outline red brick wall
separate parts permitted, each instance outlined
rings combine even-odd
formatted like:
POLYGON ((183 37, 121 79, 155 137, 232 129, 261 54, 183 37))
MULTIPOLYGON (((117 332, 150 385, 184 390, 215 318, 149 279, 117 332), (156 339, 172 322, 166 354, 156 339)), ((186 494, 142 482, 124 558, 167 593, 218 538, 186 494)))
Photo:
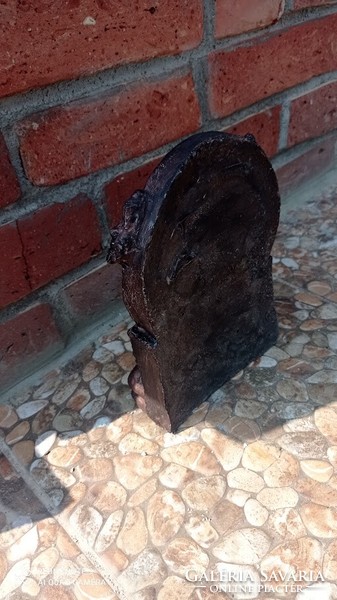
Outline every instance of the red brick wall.
POLYGON ((337 0, 139 0, 133 3, 116 0, 19 0, 0 4, 0 384, 7 386, 70 342, 74 331, 112 310, 112 304, 120 289, 120 271, 104 264, 110 228, 118 223, 125 200, 137 188, 141 188, 158 160, 180 139, 201 129, 254 134, 278 169, 281 191, 287 195, 294 187, 334 166, 337 128, 337 0))

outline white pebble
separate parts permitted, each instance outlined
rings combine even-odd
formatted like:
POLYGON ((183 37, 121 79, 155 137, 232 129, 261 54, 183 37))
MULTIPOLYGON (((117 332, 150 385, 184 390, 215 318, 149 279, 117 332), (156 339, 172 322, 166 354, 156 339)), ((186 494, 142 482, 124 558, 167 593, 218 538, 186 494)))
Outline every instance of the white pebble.
POLYGON ((104 344, 104 347, 114 354, 117 355, 123 354, 125 350, 124 351, 124 346, 122 342, 120 341, 115 341, 111 342, 104 344))
POLYGON ((21 419, 25 419, 31 416, 41 410, 46 406, 47 406, 48 402, 47 400, 34 400, 36 401, 31 401, 24 404, 20 406, 16 409, 16 411, 18 415, 21 419))
POLYGON ((281 261, 283 265, 287 266, 287 267, 295 269, 299 269, 299 265, 298 264, 294 259, 288 258, 283 258, 281 261))
POLYGON ((40 458, 46 455, 52 447, 56 439, 57 435, 56 431, 47 431, 40 435, 37 439, 35 443, 35 453, 36 457, 40 458))
POLYGON ((256 365, 260 368, 271 368, 277 365, 277 361, 275 359, 268 356, 262 356, 259 360, 258 364, 256 365))

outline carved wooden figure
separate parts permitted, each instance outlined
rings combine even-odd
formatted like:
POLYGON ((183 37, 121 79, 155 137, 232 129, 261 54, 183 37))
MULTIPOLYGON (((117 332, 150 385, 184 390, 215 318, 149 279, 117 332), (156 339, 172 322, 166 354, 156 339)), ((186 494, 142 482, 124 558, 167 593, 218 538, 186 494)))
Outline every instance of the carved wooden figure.
POLYGON ((205 400, 219 387, 252 361, 264 353, 277 339, 277 322, 273 301, 271 250, 279 221, 279 197, 276 176, 268 159, 250 134, 242 137, 216 132, 195 134, 176 146, 152 173, 144 190, 135 192, 125 205, 122 223, 113 231, 108 261, 121 263, 123 270, 123 299, 136 324, 129 331, 137 366, 128 378, 138 405, 157 423, 169 431, 175 432, 195 407, 205 400))

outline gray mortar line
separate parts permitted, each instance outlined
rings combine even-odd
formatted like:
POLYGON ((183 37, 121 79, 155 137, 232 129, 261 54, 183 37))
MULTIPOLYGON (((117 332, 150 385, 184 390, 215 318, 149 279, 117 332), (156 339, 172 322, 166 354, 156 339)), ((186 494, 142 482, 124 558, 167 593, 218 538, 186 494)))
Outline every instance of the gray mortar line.
MULTIPOLYGON (((25 310, 31 303, 49 293, 53 286, 56 286, 55 293, 57 292, 59 288, 65 288, 69 284, 73 283, 74 279, 79 279, 87 274, 94 268, 105 265, 105 253, 101 252, 100 254, 76 268, 39 288, 33 291, 29 295, 29 302, 27 305, 26 297, 18 300, 15 304, 20 310, 25 310)), ((6 307, 0 311, 0 323, 3 322, 3 317, 6 313, 6 318, 11 316, 15 311, 12 304, 11 306, 6 307)))
POLYGON ((60 290, 65 288, 70 284, 88 274, 92 270, 107 264, 105 260, 106 253, 105 251, 78 267, 37 289, 33 291, 27 296, 20 299, 14 304, 12 304, 0 310, 0 324, 17 313, 23 311, 37 301, 48 301, 49 297, 54 297, 60 290))
POLYGON ((19 141, 16 132, 14 128, 7 127, 2 130, 2 134, 5 140, 10 158, 11 163, 15 169, 16 175, 19 182, 22 194, 29 193, 33 186, 27 178, 25 174, 24 168, 22 163, 21 158, 19 147, 19 141))
POLYGON ((118 297, 113 300, 109 309, 100 315, 100 318, 75 331, 72 336, 68 345, 60 350, 52 356, 47 357, 43 363, 39 363, 38 370, 32 373, 31 369, 29 375, 23 375, 22 379, 16 382, 14 386, 5 388, 1 393, 0 398, 0 405, 7 402, 12 402, 13 397, 21 394, 30 387, 39 383, 46 374, 55 369, 62 368, 67 362, 75 357, 89 344, 95 344, 100 336, 106 334, 107 330, 114 327, 121 322, 125 322, 130 318, 120 297, 118 297))
POLYGON ((69 181, 64 184, 42 188, 34 187, 34 192, 32 196, 23 198, 2 211, 0 217, 0 225, 8 223, 17 218, 21 218, 32 212, 55 202, 65 203, 81 192, 90 196, 90 185, 94 191, 100 186, 103 186, 119 175, 137 168, 154 159, 170 151, 178 142, 187 138, 192 134, 188 134, 160 147, 145 153, 140 156, 131 159, 120 165, 115 165, 103 168, 95 172, 69 181))
MULTIPOLYGON (((103 168, 97 171, 55 186, 39 187, 29 184, 30 193, 8 207, 1 211, 0 218, 0 225, 22 217, 40 208, 55 202, 66 202, 80 192, 90 195, 93 191, 93 197, 101 197, 100 188, 120 174, 130 171, 157 157, 166 153, 178 143, 190 135, 188 134, 160 147, 133 158, 121 164, 103 168)), ((217 119, 207 118, 202 125, 203 130, 211 129, 220 130, 227 128, 238 122, 274 106, 291 100, 337 80, 337 70, 329 73, 318 76, 291 88, 259 101, 232 114, 222 118, 217 119)), ((197 79, 202 76, 198 72, 197 79)))
POLYGON ((210 119, 210 115, 208 105, 208 92, 207 88, 208 72, 207 65, 205 61, 200 60, 192 63, 192 70, 194 85, 199 101, 200 110, 201 116, 200 129, 202 130, 205 125, 210 119))
POLYGON ((214 36, 215 14, 215 3, 211 2, 208 0, 204 0, 203 4, 204 16, 204 41, 209 50, 209 46, 213 44, 214 40, 214 36))
POLYGON ((228 127, 234 124, 250 117, 267 109, 272 108, 277 105, 285 103, 308 93, 333 82, 337 81, 337 70, 310 79, 297 85, 262 99, 227 116, 213 119, 208 122, 218 129, 228 127))
POLYGON ((327 190, 332 187, 336 190, 337 184, 337 172, 335 168, 331 167, 329 170, 310 180, 301 184, 295 191, 291 190, 285 194, 281 206, 281 218, 288 213, 287 212, 305 204, 313 200, 322 193, 322 190, 327 190))
POLYGON ((111 576, 107 569, 103 566, 100 559, 97 554, 89 547, 80 531, 76 528, 71 528, 69 521, 62 514, 57 512, 58 509, 54 507, 52 502, 46 493, 35 481, 30 475, 27 470, 17 458, 12 450, 6 444, 0 435, 0 450, 6 457, 10 463, 24 481, 28 487, 49 513, 56 521, 66 534, 77 546, 102 577, 112 590, 118 596, 120 600, 128 600, 124 590, 122 590, 115 578, 111 576))
POLYGON ((40 113, 53 108, 68 105, 73 102, 94 100, 99 100, 110 92, 118 93, 124 91, 126 85, 136 87, 148 83, 165 80, 169 77, 173 78, 187 73, 190 61, 190 55, 192 51, 187 51, 175 57, 170 56, 152 59, 147 63, 133 63, 103 70, 93 75, 85 77, 78 77, 71 80, 53 83, 46 87, 35 89, 12 96, 0 100, 0 126, 7 126, 12 123, 22 121, 28 116, 40 113))
MULTIPOLYGON (((55 106, 67 104, 75 100, 97 98, 103 93, 122 85, 129 84, 139 84, 155 77, 173 75, 173 71, 181 68, 186 69, 193 59, 206 58, 212 50, 226 50, 245 45, 255 41, 260 42, 281 31, 304 22, 309 23, 313 20, 319 19, 336 13, 336 6, 330 5, 321 7, 285 13, 277 23, 272 24, 265 28, 235 36, 217 40, 205 39, 198 47, 169 56, 154 57, 143 61, 137 61, 108 68, 91 75, 79 75, 70 80, 53 83, 45 87, 15 94, 0 100, 0 126, 4 127, 14 122, 20 121, 30 114, 49 109, 55 106)), ((205 23, 206 31, 209 30, 211 18, 211 8, 207 7, 205 11, 205 23)))
MULTIPOLYGON (((88 262, 74 270, 58 278, 56 282, 51 282, 42 288, 36 290, 24 298, 0 311, 0 323, 5 321, 31 305, 35 301, 43 299, 48 295, 50 289, 57 291, 72 282, 76 278, 81 277, 97 266, 104 263, 105 256, 104 251, 95 257, 88 262)), ((272 163, 275 169, 281 167, 313 148, 318 144, 327 140, 336 135, 336 129, 322 136, 305 141, 293 147, 284 150, 275 157, 272 158, 272 163)), ((165 147, 145 155, 136 161, 138 166, 147 162, 144 157, 148 160, 166 152, 177 144, 177 139, 165 147)), ((5 211, 0 220, 3 224, 12 221, 21 216, 21 210, 17 207, 12 211, 5 211)), ((111 179, 105 171, 95 175, 98 188, 111 179)), ((131 168, 130 162, 123 164, 123 169, 113 168, 115 175, 126 172, 135 166, 133 159, 131 168)), ((214 122, 213 126, 215 130, 224 129, 224 123, 214 122)), ((65 201, 66 194, 63 187, 56 189, 57 193, 63 192, 63 200, 65 201)), ((30 213, 40 207, 32 205, 26 214, 30 213)), ((50 196, 47 196, 44 206, 50 203, 50 196)), ((80 187, 73 195, 81 191, 85 193, 87 192, 80 187)), ((71 182, 71 188, 74 189, 74 182, 71 182)))
MULTIPOLYGON (((0 403, 5 402, 31 385, 35 384, 49 371, 61 367, 69 360, 75 356, 87 345, 96 341, 99 336, 104 334, 107 329, 128 318, 126 310, 118 295, 111 303, 111 308, 105 312, 95 321, 69 332, 71 337, 67 346, 39 367, 38 371, 24 378, 12 387, 3 391, 0 403)), ((328 171, 315 177, 308 182, 302 183, 296 191, 292 190, 282 196, 281 211, 282 215, 292 208, 293 204, 297 206, 304 203, 308 198, 312 198, 317 191, 337 184, 337 174, 335 168, 331 167, 328 171), (291 196, 292 202, 288 202, 291 196)), ((45 292, 40 298, 55 304, 55 300, 53 295, 57 294, 59 287, 64 287, 64 282, 55 281, 50 284, 51 291, 45 292), (51 297, 46 297, 49 292, 51 297)), ((282 156, 272 160, 273 168, 278 168, 287 163, 282 156)), ((292 159, 298 157, 298 148, 292 148, 292 159)), ((16 305, 10 309, 14 315, 17 311, 16 305)), ((25 303, 30 305, 32 301, 31 295, 25 303)), ((56 311, 62 311, 62 306, 56 306, 56 311)), ((66 274, 69 279, 74 274, 66 274)), ((98 262, 97 266, 103 264, 98 262)))
POLYGON ((303 142, 283 151, 279 154, 277 156, 273 157, 271 161, 274 167, 275 168, 279 168, 291 162, 295 159, 301 156, 306 152, 314 148, 320 144, 325 142, 332 138, 336 137, 337 129, 335 129, 323 135, 318 138, 317 137, 303 142))
POLYGON ((215 10, 214 3, 210 3, 209 0, 204 0, 203 5, 203 21, 204 25, 203 29, 204 33, 203 43, 202 45, 206 52, 205 56, 192 60, 191 67, 196 91, 198 96, 201 113, 201 129, 203 130, 206 124, 210 119, 210 115, 208 103, 208 66, 206 57, 211 49, 213 48, 213 36, 214 26, 215 10))
POLYGON ((283 103, 281 107, 280 120, 280 131, 278 148, 278 152, 280 152, 287 149, 288 138, 288 134, 290 115, 290 108, 291 102, 289 99, 283 103))
POLYGON ((28 295, 32 290, 32 286, 30 278, 30 270, 29 265, 27 259, 24 243, 22 237, 22 235, 19 224, 16 220, 15 224, 21 247, 21 256, 23 263, 23 268, 24 278, 26 281, 28 285, 29 290, 28 295))

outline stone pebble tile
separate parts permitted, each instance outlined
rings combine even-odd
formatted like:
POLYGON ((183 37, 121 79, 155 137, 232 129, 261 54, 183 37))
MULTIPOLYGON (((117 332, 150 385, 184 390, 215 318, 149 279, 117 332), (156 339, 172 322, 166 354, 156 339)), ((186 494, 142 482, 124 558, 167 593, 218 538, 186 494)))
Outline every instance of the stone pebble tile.
MULTIPOLYGON (((209 571, 218 567, 246 570, 258 591, 264 573, 279 569, 322 573, 325 581, 320 590, 320 598, 336 596, 337 480, 337 387, 336 370, 337 322, 336 303, 337 283, 334 244, 337 237, 335 192, 286 216, 274 246, 274 292, 280 332, 277 345, 243 371, 195 410, 176 436, 165 432, 134 406, 127 384, 127 376, 134 363, 126 332, 129 323, 120 323, 62 370, 52 372, 20 398, 14 398, 11 406, 0 406, 0 427, 8 446, 54 503, 55 511, 65 516, 70 532, 82 537, 98 557, 101 565, 115 577, 128 599, 214 598, 207 586, 199 589, 186 579, 186 570, 209 571)), ((311 582, 304 582, 302 593, 282 589, 279 595, 270 591, 271 596, 309 600, 318 592, 311 582)), ((57 593, 88 597, 83 572, 76 581, 62 586, 57 593)), ((82 560, 63 551, 55 565, 69 566, 69 577, 75 577, 82 560)), ((37 589, 35 578, 25 574, 20 593, 28 594, 37 589)), ((32 557, 20 557, 22 574, 38 553, 35 549, 32 557)), ((45 558, 52 563, 61 548, 52 546, 45 558)), ((10 478, 10 465, 0 461, 0 471, 10 478)), ((268 599, 267 589, 252 596, 268 599)), ((4 573, 11 572, 5 562, 4 573)))
POLYGON ((64 530, 43 506, 4 455, 0 455, 0 598, 4 600, 25 600, 29 598, 40 600, 80 600, 87 598, 118 600, 114 592, 64 530))

